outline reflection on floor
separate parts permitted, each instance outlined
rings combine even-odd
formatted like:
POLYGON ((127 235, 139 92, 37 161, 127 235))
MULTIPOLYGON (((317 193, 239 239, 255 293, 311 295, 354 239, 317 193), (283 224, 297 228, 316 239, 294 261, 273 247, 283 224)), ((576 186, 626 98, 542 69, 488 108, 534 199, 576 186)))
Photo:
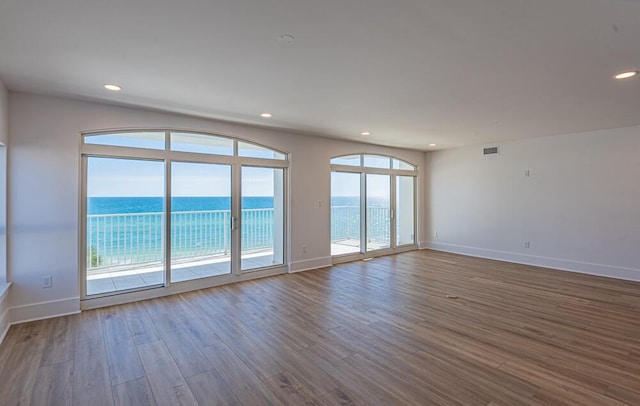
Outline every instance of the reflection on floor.
MULTIPOLYGON (((160 265, 138 268, 96 273, 87 276, 87 295, 93 295, 130 289, 135 289, 161 285, 164 283, 164 267, 160 265)), ((172 283, 221 275, 227 274, 231 272, 229 255, 212 259, 180 263, 172 265, 171 276, 172 283)), ((262 251, 249 254, 242 254, 242 266, 244 270, 273 266, 273 251, 262 251)))

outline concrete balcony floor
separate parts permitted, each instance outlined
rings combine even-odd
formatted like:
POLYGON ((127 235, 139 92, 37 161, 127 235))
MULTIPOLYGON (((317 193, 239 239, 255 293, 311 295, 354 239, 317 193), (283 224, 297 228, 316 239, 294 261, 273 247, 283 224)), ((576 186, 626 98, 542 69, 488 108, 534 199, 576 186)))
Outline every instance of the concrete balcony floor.
MULTIPOLYGON (((87 276, 87 296, 92 295, 164 285, 164 265, 151 265, 132 268, 116 269, 112 271, 90 272, 87 276)), ((230 255, 223 255, 211 259, 181 262, 173 264, 171 272, 171 282, 173 283, 228 274, 231 272, 230 255)), ((243 269, 253 269, 273 266, 273 251, 268 250, 243 254, 241 258, 243 269)))
MULTIPOLYGON (((354 239, 347 239, 343 240, 336 240, 332 242, 331 247, 331 256, 337 256, 349 254, 356 254, 361 253, 360 240, 354 239)), ((367 251, 372 251, 382 249, 389 248, 389 244, 380 243, 374 242, 369 242, 367 245, 367 251)))

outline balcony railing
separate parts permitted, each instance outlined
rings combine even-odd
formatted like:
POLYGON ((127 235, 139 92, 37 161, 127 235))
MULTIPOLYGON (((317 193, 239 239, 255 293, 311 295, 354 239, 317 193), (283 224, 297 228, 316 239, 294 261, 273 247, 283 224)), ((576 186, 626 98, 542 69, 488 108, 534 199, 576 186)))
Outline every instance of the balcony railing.
MULTIPOLYGON (((87 215, 87 270, 94 270, 116 267, 126 267, 158 263, 163 261, 163 239, 164 213, 136 213, 132 214, 87 215)), ((171 214, 171 260, 178 260, 229 254, 231 244, 230 235, 230 210, 213 210, 211 211, 195 211, 175 212, 171 214)), ((244 251, 273 248, 274 209, 248 209, 242 211, 242 247, 244 251)))
MULTIPOLYGON (((360 220, 360 207, 356 206, 331 206, 331 242, 334 243, 345 240, 359 240, 361 231, 360 220)), ((370 242, 388 243, 390 236, 390 209, 385 207, 369 206, 367 209, 367 228, 369 232, 366 239, 370 242)))
MULTIPOLYGON (((131 214, 104 214, 87 216, 87 271, 98 271, 113 268, 129 268, 133 266, 143 266, 163 262, 163 245, 164 213, 133 213, 131 214)), ((231 245, 230 210, 213 210, 211 211, 195 211, 175 212, 171 214, 171 260, 187 260, 229 254, 231 245)), ((242 211, 241 232, 242 251, 258 250, 273 248, 274 234, 274 209, 247 209, 242 211)), ((360 208, 352 206, 332 206, 331 211, 331 242, 360 239, 360 208)), ((367 219, 370 231, 369 242, 388 241, 390 223, 389 208, 367 207, 367 219)))

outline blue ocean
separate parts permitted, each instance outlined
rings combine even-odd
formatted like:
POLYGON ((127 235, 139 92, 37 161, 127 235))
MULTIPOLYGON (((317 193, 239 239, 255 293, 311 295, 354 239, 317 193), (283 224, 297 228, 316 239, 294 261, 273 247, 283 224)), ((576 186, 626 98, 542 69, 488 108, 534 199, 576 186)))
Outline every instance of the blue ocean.
MULTIPOLYGON (((88 200, 87 215, 111 214, 134 213, 157 213, 162 212, 164 208, 162 197, 90 197, 88 200)), ((231 197, 174 197, 172 200, 172 211, 177 212, 193 211, 216 210, 230 210, 231 206, 231 197)), ((256 209, 273 208, 273 197, 242 197, 242 209, 256 209)), ((331 206, 359 206, 359 197, 333 197, 331 200, 331 206)), ((371 202, 374 205, 379 202, 371 202)))
MULTIPOLYGON (((89 215, 108 214, 137 213, 155 213, 162 212, 164 208, 163 197, 90 197, 88 200, 87 211, 89 215)), ((230 210, 231 206, 231 197, 174 197, 172 200, 172 211, 177 212, 193 211, 216 210, 230 210)), ((273 208, 273 197, 243 197, 241 206, 245 209, 252 209, 273 208)))

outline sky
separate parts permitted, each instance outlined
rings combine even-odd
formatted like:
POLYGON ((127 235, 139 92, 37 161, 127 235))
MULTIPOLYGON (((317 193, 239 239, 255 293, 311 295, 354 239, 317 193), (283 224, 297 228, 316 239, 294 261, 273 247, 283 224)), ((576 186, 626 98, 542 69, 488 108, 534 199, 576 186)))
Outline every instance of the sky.
MULTIPOLYGON (((88 168, 87 197, 156 197, 164 195, 164 162, 158 161, 106 158, 89 157, 88 168)), ((229 196, 231 187, 230 165, 201 164, 174 162, 172 168, 172 197, 196 196, 229 196)), ((265 168, 244 168, 243 169, 243 196, 272 196, 274 188, 273 169, 265 168)))

